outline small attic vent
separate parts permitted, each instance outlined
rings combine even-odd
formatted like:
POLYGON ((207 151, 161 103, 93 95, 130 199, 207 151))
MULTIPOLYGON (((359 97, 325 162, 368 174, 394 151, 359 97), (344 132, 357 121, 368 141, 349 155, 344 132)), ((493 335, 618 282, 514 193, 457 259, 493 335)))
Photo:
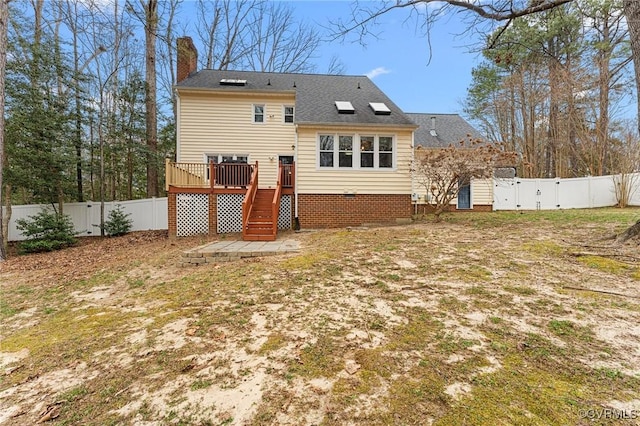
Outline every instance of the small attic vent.
POLYGON ((337 109, 340 114, 354 114, 355 110, 351 102, 347 101, 335 101, 335 104, 337 109))
POLYGON ((220 81, 220 85, 233 86, 245 86, 247 82, 247 80, 243 79, 221 79, 220 81))
POLYGON ((435 130, 433 129, 431 129, 430 132, 431 136, 436 137, 438 136, 435 130))
POLYGON ((391 110, 384 103, 380 102, 373 102, 369 103, 369 105, 372 110, 373 110, 375 115, 389 115, 391 114, 391 110))

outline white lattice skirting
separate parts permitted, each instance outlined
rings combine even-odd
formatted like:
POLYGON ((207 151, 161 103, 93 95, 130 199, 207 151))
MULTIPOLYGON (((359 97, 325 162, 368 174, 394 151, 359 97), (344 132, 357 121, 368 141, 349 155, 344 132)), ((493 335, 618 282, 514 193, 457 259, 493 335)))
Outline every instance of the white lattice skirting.
POLYGON ((291 229, 292 196, 288 195, 285 195, 281 197, 280 203, 280 207, 278 221, 278 229, 291 229))
POLYGON ((209 230, 209 203, 208 194, 190 194, 180 193, 176 195, 176 201, 177 227, 176 232, 177 236, 188 236, 200 234, 208 234, 209 230))
MULTIPOLYGON (((217 207, 217 233, 229 233, 242 232, 242 203, 244 199, 244 195, 240 194, 219 194, 216 199, 217 207)), ((278 229, 291 229, 292 196, 286 195, 281 197, 281 200, 278 221, 278 229)))
POLYGON ((217 207, 217 233, 227 233, 242 232, 242 203, 244 199, 244 194, 221 194, 216 197, 217 207))

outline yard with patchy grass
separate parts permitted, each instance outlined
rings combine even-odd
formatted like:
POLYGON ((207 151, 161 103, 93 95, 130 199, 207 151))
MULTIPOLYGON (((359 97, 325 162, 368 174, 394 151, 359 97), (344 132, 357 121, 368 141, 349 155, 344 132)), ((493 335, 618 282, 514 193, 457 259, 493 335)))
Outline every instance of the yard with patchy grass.
POLYGON ((168 240, 163 233, 136 233, 113 239, 85 239, 80 245, 60 252, 14 257, 0 266, 2 338, 0 352, 0 425, 52 424, 59 425, 538 425, 640 425, 640 256, 637 243, 618 246, 598 239, 623 230, 638 219, 640 209, 599 209, 574 211, 466 213, 447 215, 442 223, 420 222, 405 226, 292 233, 286 235, 301 242, 300 253, 180 268, 180 252, 207 242, 199 238, 168 240))

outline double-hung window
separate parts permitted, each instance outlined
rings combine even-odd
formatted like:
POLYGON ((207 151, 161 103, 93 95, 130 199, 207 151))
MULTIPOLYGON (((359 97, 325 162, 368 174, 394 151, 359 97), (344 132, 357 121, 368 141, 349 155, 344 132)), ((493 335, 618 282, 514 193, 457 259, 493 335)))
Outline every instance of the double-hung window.
POLYGON ((340 168, 349 168, 353 167, 353 136, 345 136, 341 135, 339 138, 339 161, 338 163, 340 168))
POLYGON ((253 122, 256 123, 264 123, 265 106, 264 105, 254 104, 253 107, 253 122))
POLYGON ((294 121, 294 107, 292 106, 285 106, 284 105, 283 110, 284 123, 293 123, 294 121))
POLYGON ((374 136, 360 136, 360 168, 374 168, 374 136))
POLYGON ((334 135, 319 135, 319 166, 321 167, 334 168, 334 135))
POLYGON ((380 136, 378 139, 378 168, 393 168, 393 138, 388 136, 380 136))

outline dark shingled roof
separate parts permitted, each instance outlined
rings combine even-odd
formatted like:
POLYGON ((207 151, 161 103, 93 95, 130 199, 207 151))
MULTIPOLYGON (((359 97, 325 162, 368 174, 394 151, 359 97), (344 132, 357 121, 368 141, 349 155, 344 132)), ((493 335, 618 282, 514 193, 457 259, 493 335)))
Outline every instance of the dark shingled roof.
POLYGON ((479 139, 486 140, 483 136, 465 120, 457 114, 438 114, 416 113, 406 113, 419 127, 414 134, 414 142, 416 147, 420 146, 432 148, 441 147, 446 147, 450 145, 458 145, 461 140, 468 141, 470 136, 473 139, 479 139), (432 118, 435 118, 435 132, 436 136, 431 135, 431 131, 434 123, 432 118))
POLYGON ((405 114, 366 76, 356 76, 259 72, 247 71, 235 71, 201 70, 177 84, 177 89, 198 89, 234 92, 257 91, 278 93, 287 92, 295 93, 295 123, 300 124, 339 124, 404 126, 415 128, 414 122, 405 114), (370 102, 384 102, 391 111, 391 115, 376 115, 369 106, 370 102), (334 101, 349 101, 355 109, 355 114, 339 114, 334 101), (222 79, 246 80, 246 86, 220 85, 222 79))

